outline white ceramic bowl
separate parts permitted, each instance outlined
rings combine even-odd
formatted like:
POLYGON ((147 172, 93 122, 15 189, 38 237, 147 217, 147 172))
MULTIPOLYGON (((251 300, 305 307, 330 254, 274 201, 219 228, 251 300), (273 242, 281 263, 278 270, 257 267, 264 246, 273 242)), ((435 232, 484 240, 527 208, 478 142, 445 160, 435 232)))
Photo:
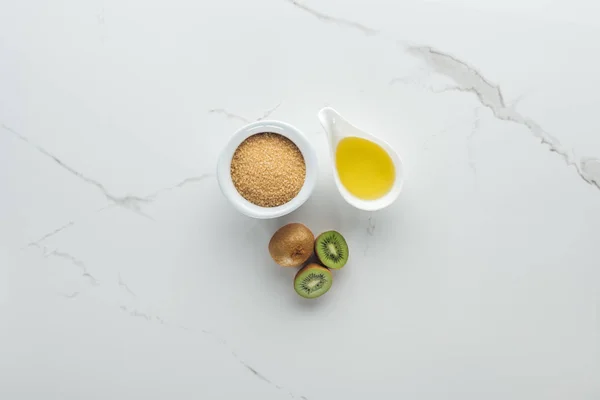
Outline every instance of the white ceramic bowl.
POLYGON ((221 153, 217 165, 217 177, 221 190, 225 196, 236 209, 247 216, 260 219, 277 218, 290 213, 302 205, 310 196, 314 188, 317 178, 318 162, 315 149, 302 132, 287 123, 271 120, 259 121, 246 125, 235 133, 221 153), (304 184, 297 196, 287 203, 276 207, 261 207, 250 202, 241 196, 233 184, 230 171, 231 163, 235 150, 244 140, 252 135, 266 132, 276 133, 286 137, 296 144, 303 155, 306 167, 306 175, 304 184))

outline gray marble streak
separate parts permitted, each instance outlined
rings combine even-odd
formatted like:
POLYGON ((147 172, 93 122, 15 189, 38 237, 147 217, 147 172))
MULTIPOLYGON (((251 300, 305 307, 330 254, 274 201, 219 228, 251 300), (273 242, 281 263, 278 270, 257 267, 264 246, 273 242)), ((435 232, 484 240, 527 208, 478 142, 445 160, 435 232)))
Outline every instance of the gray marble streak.
MULTIPOLYGON (((173 186, 162 188, 146 196, 141 197, 136 195, 118 196, 111 194, 102 183, 86 176, 64 162, 56 156, 35 143, 23 135, 12 129, 4 124, 0 124, 2 128, 55 162, 58 165, 82 181, 99 189, 106 198, 116 205, 132 211, 145 217, 153 220, 153 218, 142 211, 142 206, 153 202, 163 193, 192 184, 200 182, 214 175, 215 174, 204 174, 187 178, 173 186)), ((55 229, 36 241, 29 244, 32 245, 37 244, 46 239, 72 226, 75 222, 70 220, 68 224, 55 229)))
POLYGON ((281 106, 282 102, 279 102, 279 103, 270 109, 266 110, 261 117, 257 118, 256 121, 260 121, 266 119, 281 106))
MULTIPOLYGON (((152 201, 158 197, 161 193, 185 186, 190 183, 201 181, 208 176, 203 176, 188 178, 174 186, 162 189, 146 197, 130 196, 120 197, 113 194, 100 182, 85 175, 66 163, 58 157, 23 135, 2 123, 2 128, 50 159, 59 166, 80 180, 99 189, 107 199, 118 205, 136 212, 141 212, 141 204, 152 201)), ((88 271, 84 262, 71 254, 56 249, 50 252, 46 251, 44 246, 44 257, 57 257, 67 260, 79 268, 82 272, 82 276, 87 277, 94 285, 99 282, 88 271)), ((119 308, 130 316, 136 318, 141 318, 149 322, 154 321, 164 325, 166 324, 165 320, 158 316, 154 316, 122 304, 119 308)), ((74 220, 69 222, 53 230, 27 245, 27 247, 36 247, 41 248, 40 243, 58 233, 73 226, 74 220)), ((258 371, 242 360, 231 350, 232 355, 248 370, 259 379, 269 384, 274 384, 258 371)), ((227 118, 239 120, 246 123, 251 121, 239 115, 230 112, 225 109, 212 109, 208 112, 225 115, 227 118)), ((119 273, 118 280, 118 286, 133 296, 136 295, 123 280, 119 273)), ((281 102, 274 107, 264 112, 257 120, 261 120, 266 118, 279 107, 281 102)), ((75 299, 81 292, 74 292, 70 294, 63 294, 64 298, 75 299)), ((277 389, 281 389, 279 385, 275 385, 277 389)), ((101 24, 105 21, 102 16, 101 24)), ((225 344, 224 340, 220 342, 225 344)))
POLYGON ((285 0, 297 8, 306 12, 323 22, 336 24, 342 26, 354 29, 359 31, 368 36, 372 36, 376 35, 380 33, 380 31, 366 26, 360 23, 322 13, 307 6, 300 2, 296 0, 285 0))
POLYGON ((365 239, 365 248, 363 252, 363 253, 366 257, 368 251, 370 247, 370 237, 374 236, 374 234, 376 227, 376 221, 374 218, 373 213, 369 214, 368 223, 366 230, 367 235, 365 239))
POLYGON ((69 253, 61 251, 57 249, 49 252, 46 251, 47 249, 38 245, 34 246, 40 248, 44 251, 43 257, 46 258, 51 257, 55 257, 65 259, 69 261, 76 266, 82 271, 81 276, 89 280, 92 285, 98 285, 99 281, 92 275, 89 272, 84 262, 69 253))
POLYGON ((43 236, 36 240, 27 244, 26 247, 30 247, 39 245, 41 243, 51 237, 73 226, 75 222, 73 221, 69 221, 69 222, 43 235, 43 236))
MULTIPOLYGON (((238 361, 244 366, 258 378, 270 384, 274 384, 273 383, 259 372, 249 365, 243 361, 241 360, 238 361)), ((276 385, 277 388, 281 388, 280 387, 276 385)))
POLYGON ((100 190, 105 197, 117 205, 151 219, 152 218, 145 214, 141 210, 140 205, 147 202, 146 199, 135 196, 117 196, 110 193, 103 184, 93 179, 86 176, 64 162, 59 158, 32 141, 25 136, 12 129, 4 124, 0 124, 2 128, 50 159, 55 163, 82 181, 100 190))
POLYGON ((593 182, 595 185, 600 187, 600 159, 595 158, 583 157, 580 162, 581 170, 582 174, 584 175, 584 179, 589 182, 593 182))
MULTIPOLYGON (((31 246, 42 249, 44 258, 52 257, 56 257, 64 259, 70 262, 79 268, 82 272, 81 276, 87 278, 92 286, 101 286, 100 281, 90 274, 84 262, 71 254, 57 249, 50 251, 48 251, 46 247, 35 244, 31 246)), ((150 322, 155 321, 163 325, 168 325, 164 319, 159 316, 149 314, 127 306, 128 305, 121 305, 118 307, 132 317, 142 318, 150 322)), ((119 274, 118 287, 132 296, 137 297, 136 295, 122 279, 121 275, 119 274)), ((82 292, 77 291, 70 294, 61 294, 62 297, 72 300, 78 297, 82 292)))
POLYGON ((207 335, 211 336, 225 348, 231 355, 239 363, 254 375, 258 379, 274 387, 278 390, 286 392, 291 398, 296 399, 309 400, 304 396, 298 396, 293 393, 280 385, 276 384, 262 373, 252 366, 240 358, 235 351, 233 351, 227 341, 221 336, 211 331, 201 330, 201 332, 207 335))
POLYGON ((227 341, 222 337, 211 331, 203 329, 195 329, 183 326, 176 326, 169 323, 164 319, 158 316, 149 314, 127 306, 125 305, 119 305, 120 310, 134 318, 140 318, 149 322, 157 322, 164 326, 173 327, 191 332, 198 332, 211 337, 227 350, 234 359, 254 376, 258 379, 272 386, 276 389, 281 391, 285 391, 291 398, 295 399, 308 400, 305 396, 298 396, 281 386, 276 384, 262 373, 242 359, 238 355, 235 351, 233 351, 227 341))
MULTIPOLYGON (((279 385, 273 382, 260 372, 241 359, 236 353, 230 350, 232 356, 258 379, 274 387, 278 390, 286 392, 292 399, 296 399, 309 400, 304 396, 298 396, 279 385)), ((221 339, 221 343, 226 346, 227 345, 225 341, 221 339)))
MULTIPOLYGON (((508 121, 524 126, 537 138, 553 152, 561 156, 566 164, 575 168, 579 176, 586 182, 600 189, 600 159, 588 157, 577 161, 573 152, 561 145, 560 141, 542 128, 538 123, 516 111, 513 106, 508 106, 503 97, 500 87, 489 81, 474 67, 456 57, 429 46, 423 45, 412 45, 405 41, 399 39, 397 43, 413 56, 423 60, 438 73, 452 79, 457 85, 444 88, 440 90, 427 89, 437 93, 451 91, 467 92, 475 95, 483 106, 490 109, 495 117, 501 120, 508 121)), ((319 12, 296 0, 285 0, 297 8, 313 16, 326 23, 331 23, 358 30, 369 36, 376 35, 383 32, 359 23, 319 12)), ((395 78, 388 83, 393 84, 397 82, 405 82, 407 78, 395 78)))
MULTIPOLYGON (((284 391, 292 398, 296 399, 309 400, 304 396, 297 396, 283 387, 274 383, 263 374, 243 360, 230 348, 226 340, 213 332, 202 329, 198 330, 183 326, 173 325, 167 322, 164 318, 141 311, 138 309, 122 304, 118 307, 121 311, 134 318, 140 318, 149 322, 156 322, 165 326, 173 327, 187 331, 198 331, 206 335, 212 336, 217 341, 243 366, 255 376, 262 381, 274 387, 278 390, 284 391)), ((38 244, 32 244, 32 247, 36 247, 42 249, 44 258, 51 257, 57 257, 67 260, 79 268, 82 272, 82 276, 87 277, 93 285, 100 285, 99 281, 92 276, 88 271, 85 263, 76 257, 69 253, 57 250, 47 251, 47 248, 38 244)), ((137 297, 135 293, 130 289, 119 274, 118 286, 132 296, 137 297)), ((70 294, 60 294, 67 299, 73 300, 79 296, 81 292, 74 292, 70 294)))
POLYGON ((475 136, 479 130, 480 126, 480 122, 479 109, 475 109, 474 115, 474 120, 472 128, 470 134, 466 137, 467 143, 467 148, 468 160, 469 166, 475 176, 477 175, 477 169, 475 161, 475 157, 473 145, 473 140, 475 136))
MULTIPOLYGON (((241 121, 247 124, 248 123, 252 122, 251 119, 242 116, 229 111, 229 110, 222 108, 215 108, 207 111, 210 113, 224 115, 228 119, 232 119, 241 121)), ((281 106, 282 102, 280 102, 273 107, 264 111, 262 115, 253 121, 260 121, 268 118, 273 113, 281 106)))
POLYGON ((121 275, 119 272, 118 277, 118 283, 119 287, 123 288, 124 290, 134 297, 138 297, 136 295, 123 280, 121 275))
POLYGON ((232 113, 225 109, 221 108, 217 108, 215 109, 211 109, 207 111, 210 113, 219 114, 223 115, 227 118, 241 121, 245 123, 249 123, 251 121, 250 120, 242 116, 232 113))
MULTIPOLYGON (((103 286, 98 279, 93 276, 89 271, 85 263, 80 259, 69 253, 55 249, 51 251, 48 251, 47 247, 38 244, 34 244, 30 247, 35 247, 42 250, 44 258, 55 257, 64 259, 70 262, 81 270, 81 276, 87 279, 92 286, 103 286)), ((122 279, 121 275, 119 274, 118 286, 132 296, 137 297, 135 294, 122 279)), ((73 299, 80 295, 80 292, 75 292, 69 295, 61 295, 69 299, 73 299)), ((163 319, 156 317, 158 321, 163 319)), ((142 316, 139 312, 137 316, 142 316)))
POLYGON ((373 214, 371 214, 368 219, 368 222, 367 233, 369 236, 373 236, 376 226, 376 222, 374 218, 373 219, 373 214))
POLYGON ((578 163, 573 152, 564 147, 557 138, 551 135, 532 119, 521 114, 512 107, 506 104, 500 87, 487 80, 476 68, 453 56, 428 46, 410 46, 406 51, 425 62, 438 73, 452 79, 458 86, 447 88, 448 91, 454 91, 465 92, 474 94, 482 105, 491 110, 494 116, 498 119, 515 123, 524 126, 537 138, 553 152, 559 155, 568 166, 573 166, 582 179, 588 183, 600 188, 600 171, 589 166, 600 162, 597 158, 587 158, 585 162, 578 163))
MULTIPOLYGON (((216 175, 212 173, 208 173, 186 178, 175 185, 159 189, 149 195, 141 198, 145 199, 146 204, 152 203, 163 194, 186 186, 199 183, 216 175)), ((69 222, 43 235, 41 238, 27 244, 26 247, 40 247, 38 245, 49 238, 70 228, 77 222, 73 221, 69 221, 69 222)), ((118 204, 112 203, 98 211, 102 211, 117 205, 118 204)), ((153 220, 154 220, 151 216, 147 216, 153 220)))
MULTIPOLYGON (((120 206, 152 219, 151 217, 143 213, 141 209, 142 206, 153 202, 164 193, 193 184, 199 183, 215 175, 213 174, 204 174, 187 178, 172 186, 162 188, 145 197, 135 196, 116 196, 109 192, 103 184, 96 180, 88 177, 67 164, 59 158, 39 145, 33 142, 28 138, 4 124, 0 124, 3 129, 42 154, 80 180, 98 189, 113 205, 120 206)), ((76 221, 70 221, 47 233, 35 241, 28 243, 26 247, 35 247, 43 250, 43 258, 54 257, 61 258, 70 262, 81 270, 81 276, 89 280, 92 285, 100 285, 99 281, 89 272, 84 262, 71 254, 57 249, 49 251, 41 243, 51 237, 72 227, 76 221)), ((141 318, 149 322, 157 322, 163 325, 170 325, 161 317, 152 315, 124 305, 119 305, 120 310, 135 318, 141 318)), ((281 386, 275 384, 261 373, 239 358, 235 352, 229 350, 234 358, 257 378, 273 386, 278 390, 286 390, 281 386)), ((123 280, 119 273, 118 287, 132 296, 137 297, 136 295, 123 280)), ((216 109, 210 111, 223 114, 227 117, 249 122, 249 120, 226 111, 216 109)), ((257 120, 268 118, 282 104, 280 103, 266 111, 257 120)), ((79 296, 81 292, 74 292, 70 294, 62 294, 66 299, 73 300, 79 296)), ((308 400, 303 396, 298 397, 290 392, 286 392, 290 397, 308 400)), ((181 325, 180 329, 191 330, 181 325)), ((219 341, 226 346, 224 339, 219 341)), ((203 330, 204 334, 212 334, 203 330)))
POLYGON ((166 321, 165 320, 158 316, 153 316, 143 312, 141 312, 136 309, 130 308, 124 305, 120 305, 120 309, 128 314, 133 317, 140 318, 142 318, 148 321, 155 321, 161 324, 162 325, 167 325, 166 321))
POLYGON ((175 185, 159 189, 156 191, 146 196, 142 197, 148 204, 154 202, 162 195, 173 190, 181 188, 202 182, 207 179, 215 176, 215 173, 207 173, 196 176, 189 177, 184 179, 175 185))

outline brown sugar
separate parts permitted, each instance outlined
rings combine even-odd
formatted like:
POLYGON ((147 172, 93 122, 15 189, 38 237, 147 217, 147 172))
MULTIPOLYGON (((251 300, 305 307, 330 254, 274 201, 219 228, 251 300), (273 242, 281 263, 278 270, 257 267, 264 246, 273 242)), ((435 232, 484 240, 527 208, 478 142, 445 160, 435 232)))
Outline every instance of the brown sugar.
POLYGON ((306 167, 303 155, 295 144, 284 136, 274 133, 260 133, 249 137, 240 144, 233 155, 230 171, 233 183, 239 193, 247 200, 254 204, 264 207, 275 207, 287 203, 298 194, 304 183, 306 175, 306 167))

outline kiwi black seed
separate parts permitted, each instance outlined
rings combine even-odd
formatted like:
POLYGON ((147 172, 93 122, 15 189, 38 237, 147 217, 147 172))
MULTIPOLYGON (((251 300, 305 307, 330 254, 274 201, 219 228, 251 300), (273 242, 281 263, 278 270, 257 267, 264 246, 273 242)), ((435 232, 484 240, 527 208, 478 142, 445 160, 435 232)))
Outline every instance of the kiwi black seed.
POLYGON ((327 231, 318 236, 315 241, 315 252, 320 262, 325 266, 329 268, 336 269, 342 268, 348 260, 349 255, 349 251, 347 243, 342 235, 336 231, 327 231))
POLYGON ((294 288, 299 295, 306 298, 316 298, 326 293, 330 288, 332 284, 332 274, 328 269, 316 264, 312 263, 299 270, 294 279, 294 288))

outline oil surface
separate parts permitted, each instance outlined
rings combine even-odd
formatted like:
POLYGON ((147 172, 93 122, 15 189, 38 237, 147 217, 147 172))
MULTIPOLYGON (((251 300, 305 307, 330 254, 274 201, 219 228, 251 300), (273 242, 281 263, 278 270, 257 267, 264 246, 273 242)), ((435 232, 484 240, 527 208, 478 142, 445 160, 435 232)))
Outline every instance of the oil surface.
POLYGON ((348 191, 353 195, 364 200, 373 200, 381 197, 388 193, 395 181, 395 167, 392 160, 387 151, 377 144, 368 140, 357 137, 346 137, 339 142, 335 154, 335 161, 338 174, 341 182, 348 191))

